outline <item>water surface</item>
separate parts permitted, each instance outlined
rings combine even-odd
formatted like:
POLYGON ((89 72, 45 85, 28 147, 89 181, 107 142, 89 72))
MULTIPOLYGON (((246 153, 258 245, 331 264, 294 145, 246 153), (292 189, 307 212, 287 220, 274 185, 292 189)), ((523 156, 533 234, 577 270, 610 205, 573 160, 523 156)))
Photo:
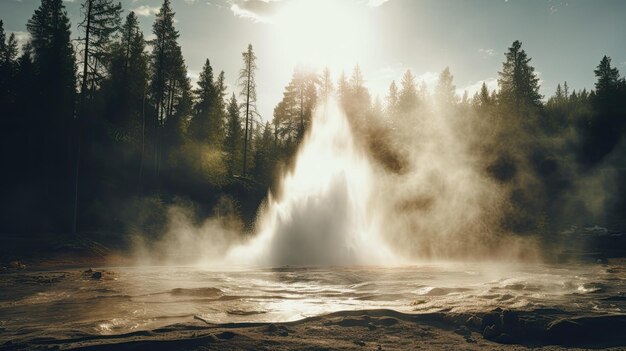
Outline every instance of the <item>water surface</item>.
POLYGON ((244 322, 291 321, 335 311, 385 308, 410 313, 445 312, 483 312, 498 307, 529 311, 546 308, 573 314, 618 313, 626 312, 626 268, 621 266, 585 265, 554 266, 542 265, 439 264, 396 267, 350 267, 316 268, 288 267, 272 268, 244 267, 226 270, 183 267, 144 267, 106 268, 102 279, 97 280, 79 270, 7 273, 0 275, 0 341, 29 339, 45 337, 71 337, 81 335, 109 335, 156 328, 176 323, 193 321, 196 316, 213 323, 244 322))

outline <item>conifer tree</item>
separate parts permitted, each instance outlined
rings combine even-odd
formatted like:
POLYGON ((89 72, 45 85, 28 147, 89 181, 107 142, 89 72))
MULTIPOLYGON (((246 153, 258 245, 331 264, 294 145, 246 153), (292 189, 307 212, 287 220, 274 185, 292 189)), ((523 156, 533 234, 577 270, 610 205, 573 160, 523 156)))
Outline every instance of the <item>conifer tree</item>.
POLYGON ((105 77, 103 72, 108 65, 106 61, 107 60, 113 37, 120 28, 122 7, 120 2, 116 4, 111 0, 85 0, 82 5, 82 9, 84 17, 79 26, 84 32, 84 38, 82 38, 83 50, 82 57, 81 99, 83 100, 92 95, 94 91, 105 77))
POLYGON ((151 41, 152 47, 152 52, 150 57, 152 70, 150 84, 150 92, 155 111, 153 124, 154 164, 155 176, 158 178, 162 158, 168 147, 181 142, 183 130, 183 124, 188 114, 191 110, 191 88, 189 80, 186 75, 186 67, 182 55, 182 51, 177 41, 179 34, 174 25, 174 13, 172 9, 170 0, 164 0, 153 25, 153 32, 155 39, 151 41))
POLYGON ((410 112, 416 108, 418 103, 418 94, 417 90, 414 76, 410 70, 407 70, 403 76, 401 83, 401 89, 399 93, 398 102, 398 107, 401 112, 406 113, 410 112))
POLYGON ((244 140, 243 159, 243 176, 247 176, 248 150, 252 134, 250 131, 254 122, 254 117, 258 114, 256 108, 256 89, 255 72, 257 68, 256 63, 256 56, 250 43, 247 49, 242 55, 244 66, 240 71, 239 78, 239 84, 241 88, 242 106, 245 112, 244 140))
POLYGON ((48 207, 41 222, 49 227, 69 229, 76 226, 71 224, 73 215, 71 182, 72 166, 71 158, 67 151, 71 145, 76 93, 76 70, 74 49, 70 39, 71 33, 71 26, 62 0, 43 0, 26 25, 31 36, 32 54, 38 89, 30 94, 37 102, 37 111, 33 111, 33 125, 37 126, 34 137, 38 142, 37 148, 40 156, 40 179, 43 183, 41 201, 48 207))
POLYGON ((456 88, 453 82, 453 76, 450 72, 449 67, 446 67, 440 74, 437 84, 435 88, 435 96, 439 105, 443 107, 447 107, 455 105, 458 101, 458 98, 456 94, 456 88))
POLYGON ((531 60, 522 48, 522 43, 516 40, 505 55, 506 59, 499 74, 498 82, 500 89, 499 95, 501 102, 511 107, 518 113, 525 111, 530 107, 537 107, 541 106, 541 100, 542 96, 539 92, 539 79, 535 73, 535 68, 529 64, 531 60))
POLYGON ((227 154, 226 162, 228 174, 231 176, 234 174, 236 165, 237 166, 240 153, 240 148, 242 139, 241 122, 239 106, 234 93, 233 93, 227 108, 227 121, 226 134, 224 142, 224 148, 227 154))
POLYGON ((399 95, 397 86, 394 79, 394 81, 392 81, 389 87, 389 91, 387 97, 387 99, 386 112, 388 116, 394 116, 396 115, 398 111, 399 95))

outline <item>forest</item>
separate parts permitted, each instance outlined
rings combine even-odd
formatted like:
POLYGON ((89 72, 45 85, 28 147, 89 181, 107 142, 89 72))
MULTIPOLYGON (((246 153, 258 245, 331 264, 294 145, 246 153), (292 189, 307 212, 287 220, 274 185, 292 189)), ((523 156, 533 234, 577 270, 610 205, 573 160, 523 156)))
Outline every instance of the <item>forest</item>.
MULTIPOLYGON (((327 68, 319 72, 297 67, 271 117, 257 113, 255 74, 259 69, 253 45, 242 49, 240 72, 219 72, 211 66, 209 51, 197 85, 189 81, 171 1, 164 0, 152 26, 153 40, 147 40, 133 11, 125 15, 122 5, 111 0, 86 0, 83 4, 79 35, 75 37, 62 0, 43 0, 26 24, 31 39, 20 48, 14 34, 6 34, 0 20, 0 95, 2 159, 2 232, 23 236, 63 234, 124 238, 130 232, 157 236, 165 225, 167 208, 174 203, 192 207, 199 219, 214 216, 244 232, 252 230, 258 209, 269 192, 279 193, 276 180, 292 166, 299 145, 306 137, 315 108, 332 95, 336 96, 348 117, 359 141, 379 169, 390 174, 405 174, 418 165, 412 164, 410 148, 420 148, 432 116, 450 121, 452 140, 462 140, 484 176, 505 191, 503 215, 496 220, 500 230, 524 235, 529 233, 550 235, 571 228, 599 226, 611 230, 626 230, 626 82, 608 56, 598 57, 598 66, 581 68, 593 71, 597 79, 593 89, 572 90, 564 79, 551 96, 542 96, 536 71, 520 40, 511 42, 498 75, 498 89, 490 91, 485 83, 475 96, 458 96, 450 68, 443 69, 433 92, 418 83, 410 70, 389 85, 387 97, 372 97, 359 66, 335 79, 327 68), (226 86, 225 75, 239 76, 239 86, 226 86)), ((404 204, 409 209, 426 210, 428 200, 404 204)))

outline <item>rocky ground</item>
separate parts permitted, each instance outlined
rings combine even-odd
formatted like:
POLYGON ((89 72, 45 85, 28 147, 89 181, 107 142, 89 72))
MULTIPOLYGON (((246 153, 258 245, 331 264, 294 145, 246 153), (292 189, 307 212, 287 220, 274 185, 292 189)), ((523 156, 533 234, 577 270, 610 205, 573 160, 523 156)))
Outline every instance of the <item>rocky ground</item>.
POLYGON ((339 312, 294 322, 278 324, 257 323, 216 325, 207 323, 199 318, 187 324, 178 324, 159 329, 112 336, 87 335, 67 340, 48 338, 35 339, 26 344, 17 344, 10 341, 0 346, 0 350, 188 350, 403 350, 522 350, 539 348, 547 350, 602 348, 618 350, 626 350, 626 315, 595 317, 554 318, 549 311, 538 311, 523 313, 501 310, 497 310, 481 315, 432 314, 412 315, 386 310, 339 312))

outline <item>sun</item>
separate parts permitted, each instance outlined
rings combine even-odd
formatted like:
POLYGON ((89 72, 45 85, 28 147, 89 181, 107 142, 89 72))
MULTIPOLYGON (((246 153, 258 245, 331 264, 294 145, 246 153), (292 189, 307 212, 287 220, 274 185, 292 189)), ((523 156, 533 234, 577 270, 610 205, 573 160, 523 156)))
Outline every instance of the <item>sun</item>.
POLYGON ((367 22, 368 8, 357 2, 349 0, 297 0, 286 3, 274 18, 274 30, 271 40, 280 55, 286 55, 297 63, 318 67, 327 66, 333 70, 347 69, 357 63, 363 56, 367 54, 372 46, 368 39, 371 28, 367 22))

